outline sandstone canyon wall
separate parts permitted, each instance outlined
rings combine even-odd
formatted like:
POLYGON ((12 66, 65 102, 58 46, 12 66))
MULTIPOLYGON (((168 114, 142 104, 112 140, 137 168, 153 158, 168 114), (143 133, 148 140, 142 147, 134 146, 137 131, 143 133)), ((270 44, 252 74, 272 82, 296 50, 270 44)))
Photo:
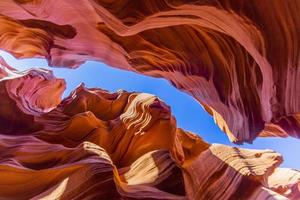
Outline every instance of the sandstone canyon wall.
MULTIPOLYGON (((274 0, 270 1, 254 0, 142 0, 0 0, 0 47, 19 58, 39 57, 46 58, 51 66, 74 68, 89 60, 101 61, 111 66, 169 80, 175 87, 192 95, 214 118, 217 125, 227 134, 230 141, 238 143, 251 142, 258 136, 300 137, 300 61, 299 50, 300 39, 299 0, 274 0)), ((283 159, 281 155, 271 150, 254 150, 231 147, 220 144, 209 144, 193 133, 178 128, 169 106, 157 97, 144 93, 128 92, 121 90, 113 93, 97 88, 87 88, 82 84, 65 99, 60 99, 65 87, 65 81, 54 77, 50 70, 37 69, 21 72, 9 66, 1 58, 0 70, 0 199, 9 200, 38 199, 195 199, 199 200, 240 199, 260 200, 265 199, 300 199, 300 171, 278 167, 283 159)))
POLYGON ((188 93, 198 100, 213 117, 218 125, 228 136, 231 141, 239 143, 252 141, 258 136, 300 137, 300 89, 299 85, 300 75, 299 65, 300 23, 299 16, 300 0, 213 0, 209 1, 195 0, 77 0, 75 4, 73 0, 0 0, 0 47, 20 58, 31 57, 45 57, 50 65, 74 68, 88 60, 102 61, 112 66, 169 80, 175 87, 188 93))
POLYGON ((172 116, 169 106, 157 97, 149 94, 121 91, 112 93, 96 88, 87 88, 83 85, 78 86, 66 99, 61 100, 61 95, 66 86, 64 80, 55 78, 50 71, 39 69, 21 72, 14 69, 1 60, 0 69, 0 135, 0 199, 9 200, 41 199, 48 200, 60 199, 64 200, 77 199, 187 199, 207 200, 232 199, 247 199, 251 200, 274 199, 300 199, 300 172, 295 170, 278 168, 283 159, 279 154, 271 150, 254 150, 231 147, 219 144, 209 144, 202 140, 199 136, 176 127, 176 119, 172 116))

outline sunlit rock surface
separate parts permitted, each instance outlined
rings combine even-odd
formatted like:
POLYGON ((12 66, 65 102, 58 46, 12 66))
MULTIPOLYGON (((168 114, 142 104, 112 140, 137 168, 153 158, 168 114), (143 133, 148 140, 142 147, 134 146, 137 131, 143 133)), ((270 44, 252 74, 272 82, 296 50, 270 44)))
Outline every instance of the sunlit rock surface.
POLYGON ((254 0, 245 1, 223 0, 200 1, 196 0, 163 0, 159 1, 147 0, 140 1, 122 0, 79 0, 75 1, 67 0, 0 0, 0 47, 20 58, 29 57, 45 57, 51 65, 74 68, 88 60, 96 60, 104 62, 112 66, 157 77, 164 77, 179 89, 194 96, 214 118, 219 127, 226 132, 232 142, 250 142, 258 136, 300 137, 300 72, 299 65, 300 23, 299 16, 300 0, 274 0, 270 1, 254 0))
POLYGON ((247 199, 251 200, 274 199, 300 199, 300 172, 295 170, 277 168, 283 159, 279 154, 271 150, 253 150, 231 147, 219 144, 208 144, 195 134, 176 127, 176 119, 172 116, 169 106, 157 97, 149 94, 121 91, 112 93, 96 88, 87 88, 82 85, 76 89, 66 98, 61 101, 60 97, 65 87, 65 82, 54 77, 50 71, 39 69, 22 72, 16 71, 1 59, 0 72, 0 85, 1 89, 0 102, 0 199, 10 200, 41 199, 53 200, 58 199, 68 200, 73 199, 189 199, 205 200, 210 199, 247 199))

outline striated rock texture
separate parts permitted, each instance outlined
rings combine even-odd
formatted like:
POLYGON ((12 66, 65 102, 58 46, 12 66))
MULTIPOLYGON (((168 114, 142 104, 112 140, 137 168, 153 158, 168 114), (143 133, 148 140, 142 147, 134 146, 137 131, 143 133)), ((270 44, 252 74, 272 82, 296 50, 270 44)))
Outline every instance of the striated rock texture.
POLYGON ((254 0, 245 1, 227 0, 142 0, 79 0, 75 2, 71 0, 0 0, 0 47, 20 58, 29 57, 45 57, 50 65, 74 68, 88 60, 102 61, 112 66, 156 77, 164 77, 176 87, 194 96, 214 118, 219 127, 225 131, 232 142, 250 142, 258 136, 300 137, 300 55, 300 23, 299 16, 300 0, 274 0, 270 1, 254 0))
POLYGON ((0 71, 0 175, 0 199, 5 200, 42 199, 47 200, 60 199, 64 200, 77 199, 190 199, 205 200, 248 199, 252 200, 273 199, 300 199, 300 172, 295 170, 277 168, 282 161, 282 157, 277 153, 271 150, 255 150, 243 149, 217 144, 209 144, 202 140, 199 136, 176 127, 176 119, 171 115, 170 108, 162 100, 150 94, 121 91, 112 93, 96 88, 86 88, 82 85, 72 92, 68 97, 61 101, 60 97, 65 87, 65 82, 54 77, 50 71, 38 69, 22 72, 18 72, 1 60, 0 71))

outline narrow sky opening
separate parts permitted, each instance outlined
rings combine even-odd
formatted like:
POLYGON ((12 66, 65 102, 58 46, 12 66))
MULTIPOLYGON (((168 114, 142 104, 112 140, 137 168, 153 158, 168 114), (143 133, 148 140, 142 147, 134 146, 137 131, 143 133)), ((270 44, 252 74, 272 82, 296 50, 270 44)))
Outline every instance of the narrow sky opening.
POLYGON ((108 66, 102 63, 96 62, 88 62, 76 69, 69 69, 48 67, 47 63, 45 59, 24 59, 18 60, 6 52, 0 50, 0 56, 2 56, 8 64, 17 69, 22 71, 33 67, 38 68, 40 67, 52 70, 55 76, 66 80, 67 86, 64 96, 65 97, 81 83, 84 82, 87 87, 98 87, 113 92, 119 89, 123 89, 129 91, 133 91, 149 93, 156 95, 166 102, 167 104, 171 106, 173 115, 176 117, 178 126, 186 130, 192 131, 200 136, 206 141, 210 143, 218 143, 252 149, 272 149, 282 154, 284 158, 284 162, 280 167, 286 167, 300 169, 300 157, 295 155, 296 152, 300 152, 300 140, 293 138, 257 138, 252 144, 236 145, 229 142, 227 136, 218 128, 213 119, 209 114, 205 112, 198 102, 194 100, 191 96, 178 90, 167 81, 163 79, 150 77, 135 73, 117 69, 108 66))

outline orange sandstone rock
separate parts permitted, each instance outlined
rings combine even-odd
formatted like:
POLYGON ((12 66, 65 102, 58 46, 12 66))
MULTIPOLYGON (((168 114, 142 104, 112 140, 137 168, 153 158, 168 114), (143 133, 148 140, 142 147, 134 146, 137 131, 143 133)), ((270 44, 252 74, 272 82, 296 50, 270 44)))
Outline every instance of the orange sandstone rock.
POLYGON ((1 0, 0 5, 0 47, 20 58, 29 57, 45 57, 51 65, 74 68, 88 60, 102 61, 112 66, 152 76, 165 78, 178 88, 192 95, 214 118, 219 127, 226 132, 232 142, 250 142, 258 136, 300 137, 300 111, 299 66, 300 60, 299 53, 300 23, 299 16, 300 0, 277 0, 269 1, 253 0, 249 1, 217 0, 206 1, 192 0, 163 0, 159 1, 105 0, 74 1, 66 0, 1 0))
POLYGON ((1 89, 0 104, 1 112, 0 125, 0 199, 20 200, 27 199, 79 199, 204 199, 249 199, 253 200, 270 199, 298 199, 300 194, 299 186, 300 182, 300 172, 294 170, 277 168, 283 159, 279 154, 271 150, 253 150, 237 148, 218 144, 208 144, 195 134, 183 130, 176 127, 176 120, 172 115, 169 107, 159 98, 149 94, 120 91, 112 93, 96 88, 87 88, 82 85, 72 92, 69 97, 61 100, 60 96, 65 86, 64 81, 55 78, 50 71, 39 69, 22 72, 18 72, 3 62, 0 66, 0 85, 1 89))

